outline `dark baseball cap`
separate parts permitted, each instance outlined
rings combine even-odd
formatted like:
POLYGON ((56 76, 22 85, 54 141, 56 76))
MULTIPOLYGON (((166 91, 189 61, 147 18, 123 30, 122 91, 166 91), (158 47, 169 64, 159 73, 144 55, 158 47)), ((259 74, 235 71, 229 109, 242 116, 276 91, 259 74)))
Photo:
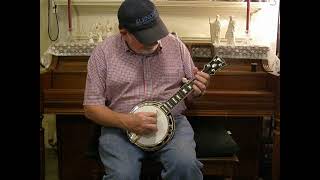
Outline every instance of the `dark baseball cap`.
POLYGON ((151 44, 168 35, 169 33, 165 25, 161 19, 157 10, 154 4, 149 0, 124 0, 120 6, 118 12, 118 17, 119 25, 123 27, 133 34, 137 40, 143 44, 151 44))

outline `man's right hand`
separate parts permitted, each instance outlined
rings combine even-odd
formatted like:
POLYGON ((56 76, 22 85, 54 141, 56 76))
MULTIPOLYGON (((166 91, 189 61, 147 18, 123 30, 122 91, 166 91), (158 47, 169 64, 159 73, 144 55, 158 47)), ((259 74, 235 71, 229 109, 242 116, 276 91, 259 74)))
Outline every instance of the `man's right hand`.
POLYGON ((138 113, 130 114, 129 115, 130 118, 126 121, 126 126, 127 130, 134 133, 138 135, 144 135, 152 133, 157 131, 157 114, 153 112, 136 112, 138 113))

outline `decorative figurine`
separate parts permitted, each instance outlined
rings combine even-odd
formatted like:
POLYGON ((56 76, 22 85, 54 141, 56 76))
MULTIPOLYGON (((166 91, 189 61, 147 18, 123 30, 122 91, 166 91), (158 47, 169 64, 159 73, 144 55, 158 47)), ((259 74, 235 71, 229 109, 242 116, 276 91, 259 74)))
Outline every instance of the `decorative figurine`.
POLYGON ((219 44, 220 42, 220 36, 221 24, 219 18, 221 16, 217 15, 216 18, 215 22, 212 23, 212 21, 211 23, 209 18, 210 28, 211 42, 215 44, 219 44))
POLYGON ((90 31, 88 36, 89 38, 89 44, 94 44, 94 39, 93 41, 94 34, 91 32, 90 31))
POLYGON ((98 42, 102 42, 103 40, 102 36, 102 32, 100 30, 98 33, 98 42))
POLYGON ((96 24, 95 25, 94 27, 95 31, 95 35, 98 36, 98 42, 102 42, 103 40, 102 36, 103 34, 103 29, 104 29, 101 23, 100 22, 96 24))
POLYGON ((106 37, 109 37, 112 33, 113 29, 112 25, 108 20, 105 26, 106 37))
POLYGON ((231 45, 235 45, 235 33, 236 23, 233 16, 230 16, 230 18, 228 26, 225 37, 227 40, 227 44, 231 45))

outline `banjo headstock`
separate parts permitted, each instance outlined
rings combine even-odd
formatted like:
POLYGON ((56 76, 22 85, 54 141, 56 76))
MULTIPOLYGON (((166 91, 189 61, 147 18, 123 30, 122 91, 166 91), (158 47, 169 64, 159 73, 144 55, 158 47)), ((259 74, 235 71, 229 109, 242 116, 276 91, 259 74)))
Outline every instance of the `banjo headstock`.
POLYGON ((227 65, 226 63, 221 57, 215 56, 210 62, 205 65, 204 66, 202 71, 210 75, 214 75, 216 71, 220 70, 222 68, 227 65))

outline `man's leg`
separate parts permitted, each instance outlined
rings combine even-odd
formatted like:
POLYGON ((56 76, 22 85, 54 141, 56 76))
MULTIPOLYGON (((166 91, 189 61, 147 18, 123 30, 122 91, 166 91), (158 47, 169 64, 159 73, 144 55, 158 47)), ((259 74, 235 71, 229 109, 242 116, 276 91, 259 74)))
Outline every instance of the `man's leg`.
POLYGON ((176 125, 175 134, 171 141, 164 147, 156 153, 163 165, 164 169, 162 172, 162 178, 168 180, 202 180, 203 176, 201 170, 203 164, 197 160, 196 156, 195 147, 196 145, 194 139, 194 133, 192 128, 185 116, 179 116, 175 118, 176 125))
POLYGON ((141 162, 139 161, 143 158, 144 154, 140 149, 131 143, 130 143, 128 138, 125 133, 121 130, 117 128, 102 128, 101 133, 99 140, 99 151, 102 163, 104 164, 106 174, 103 178, 103 180, 139 180, 140 171, 141 167, 141 162))

